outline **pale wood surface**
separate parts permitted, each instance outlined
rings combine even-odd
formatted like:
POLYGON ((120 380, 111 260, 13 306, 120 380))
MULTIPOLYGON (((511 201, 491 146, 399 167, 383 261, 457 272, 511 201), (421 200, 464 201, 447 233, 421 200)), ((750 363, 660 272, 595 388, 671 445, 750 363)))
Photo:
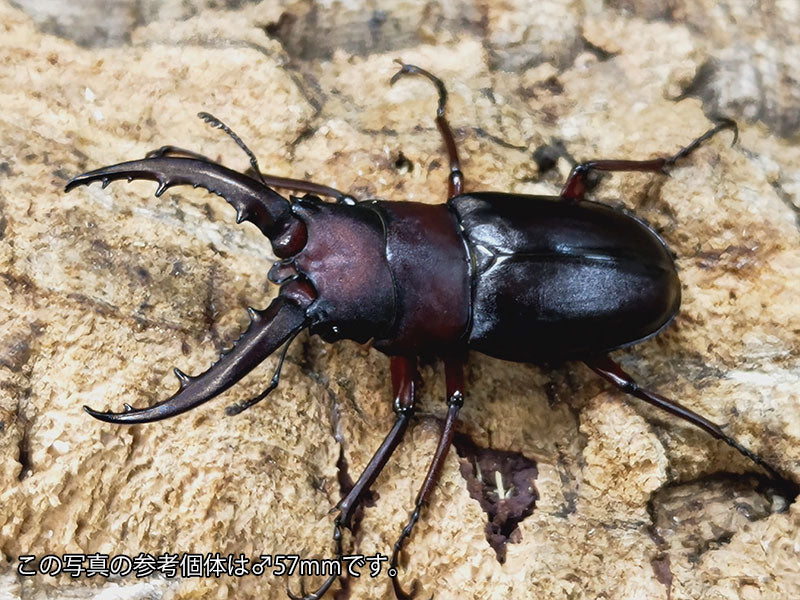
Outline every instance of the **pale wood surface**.
MULTIPOLYGON (((244 170, 248 161, 229 139, 193 116, 204 109, 228 122, 256 151, 266 172, 315 180, 367 197, 441 202, 446 192, 445 162, 433 121, 435 91, 421 79, 387 85, 397 56, 439 73, 451 90, 449 113, 461 149, 467 188, 554 194, 569 171, 567 159, 540 176, 532 151, 558 139, 575 158, 646 158, 673 151, 711 126, 703 111, 720 111, 742 122, 739 146, 723 134, 666 178, 635 174, 605 178, 594 197, 634 210, 661 232, 677 256, 683 285, 682 313, 664 335, 616 356, 643 382, 707 415, 792 477, 800 481, 800 151, 798 147, 798 8, 791 0, 751 9, 746 1, 666 3, 520 2, 458 4, 269 3, 206 7, 201 3, 116 3, 62 22, 32 2, 20 2, 39 20, 0 2, 0 484, 0 598, 285 598, 283 578, 109 580, 14 576, 18 554, 207 552, 331 556, 329 508, 338 500, 337 460, 342 451, 355 478, 392 423, 388 359, 367 347, 303 337, 291 348, 280 387, 269 400, 235 418, 224 417, 223 406, 258 392, 272 372, 273 358, 224 397, 186 415, 154 425, 123 429, 93 421, 79 407, 145 406, 174 391, 173 365, 191 374, 203 370, 246 323, 245 305, 265 306, 276 291, 266 280, 272 252, 254 228, 235 226, 231 209, 216 196, 174 188, 156 200, 151 183, 97 185, 63 195, 64 181, 81 171, 136 157, 167 142, 188 147, 244 170), (401 150, 414 169, 395 168, 401 150)), ((471 356, 468 396, 460 428, 480 446, 518 452, 538 462, 538 501, 500 565, 484 535, 485 515, 468 493, 455 451, 406 553, 403 581, 420 580, 426 598, 733 599, 800 597, 800 504, 780 513, 747 477, 718 475, 751 471, 753 466, 708 436, 612 391, 578 363, 549 369, 471 356)), ((366 554, 387 553, 402 527, 433 450, 444 405, 440 365, 423 368, 426 382, 419 419, 375 486, 379 496, 348 547, 366 554)), ((384 575, 350 582, 350 598, 381 598, 391 593, 384 575)))

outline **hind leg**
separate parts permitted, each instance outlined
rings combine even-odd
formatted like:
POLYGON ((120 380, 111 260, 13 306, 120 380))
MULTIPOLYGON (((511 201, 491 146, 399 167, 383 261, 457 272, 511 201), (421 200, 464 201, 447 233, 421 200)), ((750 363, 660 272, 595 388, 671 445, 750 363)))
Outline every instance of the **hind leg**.
POLYGON ((744 456, 765 470, 776 483, 785 490, 796 493, 798 486, 781 475, 778 471, 759 456, 722 431, 718 425, 676 402, 639 386, 633 378, 622 369, 620 365, 607 356, 602 356, 584 361, 593 371, 626 393, 643 400, 684 420, 707 432, 715 438, 723 441, 744 456))
POLYGON ((593 171, 606 171, 610 172, 631 171, 654 172, 667 174, 674 165, 676 161, 689 155, 703 143, 710 139, 723 130, 730 129, 734 131, 734 144, 738 138, 738 128, 734 121, 725 119, 683 148, 673 156, 644 160, 597 160, 585 162, 575 166, 572 170, 559 195, 566 200, 575 201, 583 200, 587 189, 588 176, 593 171))

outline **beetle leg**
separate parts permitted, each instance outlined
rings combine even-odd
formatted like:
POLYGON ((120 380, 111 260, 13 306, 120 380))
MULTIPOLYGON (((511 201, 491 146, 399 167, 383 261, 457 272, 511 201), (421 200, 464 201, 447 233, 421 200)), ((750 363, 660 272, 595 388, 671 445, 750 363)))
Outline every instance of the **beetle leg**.
POLYGON ((282 369, 289 347, 296 337, 301 332, 299 331, 287 340, 279 356, 278 363, 269 384, 266 389, 257 395, 245 401, 229 405, 225 410, 226 415, 230 416, 234 416, 253 406, 262 400, 274 390, 278 386, 282 369))
MULTIPOLYGON (((345 497, 340 500, 331 512, 340 511, 335 520, 333 536, 339 561, 343 555, 342 542, 342 528, 352 529, 352 518, 369 492, 370 488, 381 472, 390 457, 403 438, 414 411, 419 376, 417 368, 417 357, 391 357, 391 370, 396 418, 394 425, 357 480, 345 497)), ((299 597, 286 590, 292 600, 316 600, 324 594, 338 577, 338 575, 331 575, 319 588, 310 594, 299 597)))
POLYGON ((402 75, 415 74, 423 76, 430 80, 437 88, 439 97, 437 110, 436 123, 444 142, 448 156, 449 162, 448 200, 463 193, 464 179, 452 130, 445 116, 445 111, 447 99, 447 91, 443 82, 433 74, 417 66, 403 63, 400 59, 394 61, 401 65, 400 70, 391 77, 390 84, 394 84, 402 75))
POLYGON ((399 600, 409 600, 416 594, 417 582, 412 585, 412 590, 410 595, 403 590, 397 579, 398 571, 397 566, 399 556, 405 541, 410 535, 414 526, 418 520, 423 507, 427 502, 440 477, 442 469, 454 436, 458 413, 463 403, 464 391, 463 358, 453 358, 445 360, 446 387, 448 410, 437 447, 425 478, 416 498, 414 509, 407 524, 395 543, 389 565, 388 573, 391 579, 395 595, 399 600))
POLYGON ((722 431, 718 425, 676 402, 668 399, 658 394, 640 387, 631 376, 622 369, 620 365, 607 356, 603 356, 584 361, 593 371, 614 385, 622 391, 645 401, 687 421, 710 434, 715 438, 725 442, 747 458, 762 468, 784 489, 795 496, 800 492, 800 487, 784 477, 774 468, 759 456, 722 431))
POLYGON ((191 158, 199 160, 203 160, 210 163, 214 163, 214 161, 205 155, 173 145, 164 145, 154 150, 150 151, 145 154, 145 158, 183 157, 186 158, 191 158))
POLYGON ((335 198, 337 202, 351 205, 355 203, 355 198, 331 187, 295 179, 265 175, 261 173, 256 156, 234 131, 214 116, 205 112, 201 112, 197 115, 211 126, 220 129, 230 136, 249 157, 252 171, 256 174, 261 182, 268 186, 306 192, 335 198))
POLYGON ((630 171, 655 172, 667 174, 676 161, 689 155, 703 143, 725 129, 731 129, 734 133, 734 145, 738 138, 738 129, 736 123, 729 119, 722 119, 712 128, 683 148, 673 156, 644 160, 597 160, 585 162, 573 167, 560 195, 564 200, 577 201, 583 200, 587 189, 589 173, 593 171, 607 171, 611 172, 630 171))
POLYGON ((402 439, 414 411, 419 380, 416 357, 410 358, 397 356, 391 358, 391 370, 394 398, 393 405, 396 416, 394 425, 350 491, 335 507, 340 513, 335 522, 337 527, 351 528, 351 523, 354 512, 385 465, 391 455, 402 439))

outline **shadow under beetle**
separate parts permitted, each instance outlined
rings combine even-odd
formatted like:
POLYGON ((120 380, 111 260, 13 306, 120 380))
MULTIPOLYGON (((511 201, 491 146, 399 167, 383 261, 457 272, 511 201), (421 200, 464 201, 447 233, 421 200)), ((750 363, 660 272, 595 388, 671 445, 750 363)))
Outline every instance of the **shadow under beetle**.
MULTIPOLYGON (((281 286, 279 296, 264 310, 248 309, 251 324, 235 345, 204 373, 191 377, 175 369, 181 387, 171 398, 142 410, 126 405, 122 413, 85 411, 103 421, 121 424, 144 423, 178 415, 224 392, 282 346, 279 364, 269 385, 260 395, 226 410, 233 415, 257 403, 276 387, 288 345, 304 328, 328 341, 349 339, 364 343, 372 338, 374 348, 390 356, 395 418, 393 427, 348 494, 335 506, 334 538, 339 556, 343 554, 341 528, 351 528, 354 513, 404 435, 414 411, 418 381, 417 357, 424 354, 444 359, 448 410, 435 453, 407 524, 395 544, 388 569, 396 596, 407 597, 396 579, 399 554, 437 482, 455 432, 456 420, 465 396, 463 366, 469 349, 510 361, 580 360, 621 390, 676 415, 720 439, 763 468, 786 489, 797 490, 795 485, 709 420, 671 400, 641 387, 607 353, 646 340, 664 329, 676 315, 680 302, 680 284, 674 262, 665 243, 651 227, 627 212, 584 199, 591 171, 639 171, 664 173, 721 130, 737 130, 734 121, 724 120, 672 156, 645 160, 596 160, 574 166, 559 196, 534 196, 493 192, 466 193, 455 140, 445 116, 447 93, 441 80, 417 66, 402 64, 390 83, 407 74, 424 76, 438 88, 439 100, 436 121, 449 157, 448 200, 440 205, 374 200, 362 202, 325 185, 261 174, 254 155, 232 130, 206 112, 199 116, 229 134, 249 156, 254 176, 238 173, 198 154, 168 145, 147 154, 144 159, 112 165, 77 176, 68 183, 65 191, 96 181, 146 179, 158 182, 157 197, 171 186, 190 185, 218 194, 237 210, 237 222, 250 221, 268 238, 278 259, 270 270, 268 279, 281 286), (305 197, 286 199, 271 188, 305 191, 305 197), (337 202, 323 202, 319 196, 333 197, 337 202)), ((305 599, 320 598, 336 579, 333 575, 305 599)))

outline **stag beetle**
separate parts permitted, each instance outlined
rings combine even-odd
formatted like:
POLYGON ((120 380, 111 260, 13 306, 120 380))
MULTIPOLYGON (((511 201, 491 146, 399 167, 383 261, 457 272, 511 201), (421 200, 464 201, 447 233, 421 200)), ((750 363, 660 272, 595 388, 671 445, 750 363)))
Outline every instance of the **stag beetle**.
MULTIPOLYGON (((65 190, 98 181, 145 179, 157 181, 156 197, 172 186, 191 185, 218 194, 236 209, 237 222, 250 221, 269 239, 277 259, 268 278, 281 287, 278 297, 264 310, 248 309, 251 323, 232 348, 204 373, 191 377, 175 369, 181 388, 170 398, 147 408, 135 409, 126 404, 124 413, 102 412, 84 407, 94 418, 117 424, 145 423, 184 413, 224 392, 282 346, 278 368, 264 393, 227 409, 233 415, 258 402, 277 386, 286 349, 295 337, 306 328, 330 342, 343 339, 367 342, 390 357, 396 418, 393 427, 350 491, 337 505, 333 537, 342 556, 342 528, 351 528, 353 515, 405 433, 415 408, 419 355, 439 356, 444 362, 448 408, 437 447, 408 522, 394 546, 389 569, 396 596, 406 597, 396 578, 399 553, 436 484, 453 438, 465 391, 463 367, 468 349, 514 362, 580 360, 619 389, 682 418, 735 448, 776 480, 793 487, 775 469, 712 422, 680 404, 639 386, 607 353, 649 339, 667 327, 679 309, 681 290, 675 264, 665 241, 649 226, 629 212, 585 199, 590 174, 595 171, 643 171, 663 174, 723 129, 738 130, 733 120, 723 120, 672 156, 643 160, 596 160, 575 165, 558 196, 535 196, 492 192, 466 192, 455 140, 445 115, 447 92, 441 80, 426 70, 402 63, 391 84, 404 75, 425 76, 439 90, 436 122, 449 158, 448 200, 443 205, 375 200, 359 201, 325 185, 261 174, 255 156, 232 130, 206 112, 199 115, 231 136, 250 158, 252 176, 233 171, 197 153, 166 145, 143 158, 102 168, 74 177, 65 190), (302 198, 280 196, 273 187, 307 192, 302 198)), ((319 598, 335 580, 331 577, 308 598, 319 598)))

